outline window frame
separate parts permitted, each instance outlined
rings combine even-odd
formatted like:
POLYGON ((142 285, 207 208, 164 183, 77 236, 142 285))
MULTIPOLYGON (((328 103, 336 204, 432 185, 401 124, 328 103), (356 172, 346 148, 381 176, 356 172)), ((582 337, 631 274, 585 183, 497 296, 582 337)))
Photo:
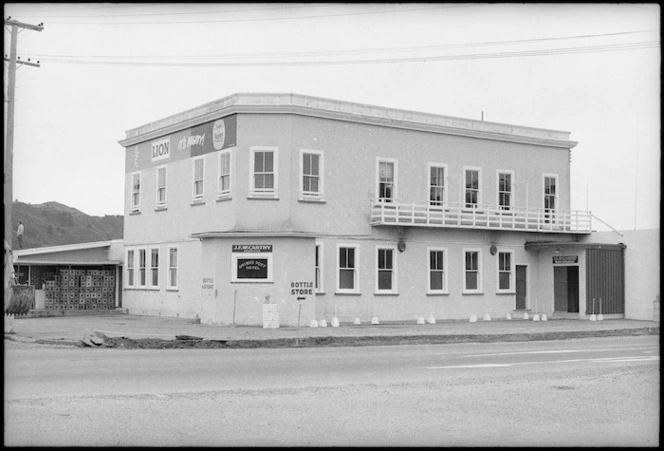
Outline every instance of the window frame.
POLYGON ((448 204, 449 187, 448 182, 449 175, 448 168, 448 164, 429 162, 426 169, 426 175, 425 179, 426 183, 426 190, 425 197, 427 200, 427 204, 429 208, 433 207, 438 208, 447 208, 448 204), (435 168, 438 169, 443 169, 443 183, 442 187, 443 191, 443 197, 439 205, 432 204, 431 193, 432 184, 431 183, 431 170, 435 168))
POLYGON ((324 197, 324 155, 323 151, 308 149, 300 149, 300 168, 299 175, 300 173, 299 182, 299 200, 322 200, 324 197), (318 156, 318 192, 305 191, 304 186, 304 176, 315 177, 311 175, 305 175, 304 170, 305 170, 304 161, 305 154, 309 154, 318 156))
POLYGON ((379 203, 394 203, 398 202, 398 159, 383 157, 376 157, 375 179, 376 181, 376 198, 379 203), (390 198, 381 198, 381 190, 380 169, 381 163, 393 164, 393 169, 392 192, 390 198))
POLYGON ((136 288, 136 256, 137 254, 135 248, 131 247, 125 249, 125 269, 126 273, 125 284, 125 288, 136 288), (129 257, 131 252, 131 258, 129 257))
POLYGON ((148 280, 147 277, 147 267, 148 247, 137 247, 137 264, 136 266, 138 275, 135 287, 142 289, 146 289, 148 280), (144 258, 143 266, 141 266, 141 254, 143 254, 144 258), (141 277, 143 277, 143 283, 141 283, 141 277))
POLYGON ((496 273, 497 277, 496 282, 497 280, 496 289, 497 293, 516 293, 515 282, 515 272, 514 251, 507 249, 498 249, 496 254, 497 258, 496 273), (510 256, 509 269, 508 271, 501 270, 501 254, 505 254, 510 256), (509 276, 509 288, 500 288, 500 275, 507 272, 509 276))
POLYGON ((166 290, 178 291, 179 266, 179 247, 175 245, 168 245, 167 248, 167 279, 166 290), (171 250, 175 250, 176 259, 175 266, 171 266, 171 250), (175 269, 175 283, 173 286, 172 270, 175 269))
POLYGON ((146 275, 147 279, 147 288, 152 289, 158 289, 159 287, 160 277, 159 273, 160 269, 160 262, 159 264, 160 256, 159 257, 160 251, 159 247, 149 247, 147 257, 149 257, 146 263, 147 269, 146 275), (153 266, 153 257, 155 250, 157 257, 157 262, 156 266, 153 266), (158 283, 154 284, 154 278, 155 274, 157 278, 157 282, 158 283))
POLYGON ((463 169, 462 185, 461 202, 462 209, 467 210, 479 210, 482 203, 482 168, 473 166, 464 166, 463 169), (477 195, 477 199, 476 203, 469 206, 466 201, 466 196, 468 189, 466 186, 467 184, 467 171, 476 171, 478 180, 477 195))
POLYGON ((234 182, 233 172, 234 166, 234 157, 232 149, 226 149, 219 152, 217 159, 217 198, 220 199, 232 197, 233 186, 234 182), (222 169, 221 165, 222 161, 227 155, 228 159, 227 173, 222 173, 222 169), (222 177, 228 177, 228 189, 222 189, 222 177))
POLYGON ((314 278, 315 290, 316 294, 325 294, 324 281, 324 249, 323 242, 317 239, 315 242, 315 254, 316 258, 315 265, 315 274, 314 278))
POLYGON ((394 245, 376 245, 374 254, 375 258, 375 294, 398 294, 397 276, 398 274, 398 266, 397 247, 394 245), (380 259, 380 251, 391 251, 392 255, 392 268, 386 269, 382 269, 379 267, 380 259), (379 286, 381 271, 386 271, 389 270, 391 274, 391 289, 381 289, 379 286))
POLYGON ((544 213, 544 223, 554 223, 555 219, 559 206, 559 199, 558 195, 559 187, 559 175, 552 173, 542 173, 542 209, 544 213), (546 194, 547 187, 546 183, 548 178, 554 179, 554 188, 555 192, 552 196, 554 200, 554 208, 546 208, 547 200, 547 196, 551 196, 546 194))
POLYGON ((463 287, 462 294, 482 294, 482 250, 479 248, 464 248, 462 254, 462 275, 463 287), (477 272, 477 288, 467 288, 467 273, 473 270, 468 270, 466 267, 466 257, 469 252, 474 252, 478 254, 477 263, 477 269, 473 272, 477 272))
POLYGON ((360 294, 360 289, 359 284, 360 280, 360 267, 359 262, 360 252, 360 248, 359 244, 341 243, 336 244, 336 294, 360 294), (342 269, 349 269, 340 267, 340 252, 341 248, 354 249, 353 283, 353 289, 344 288, 340 288, 341 277, 340 276, 342 269))
MULTIPOLYGON (((249 182, 249 198, 278 198, 279 161, 279 156, 278 147, 272 146, 255 146, 250 147, 249 182), (273 166, 271 174, 273 175, 273 189, 263 189, 257 190, 255 187, 255 179, 256 173, 254 169, 255 163, 255 156, 257 152, 272 152, 273 156, 273 166)), ((270 174, 267 172, 263 172, 262 174, 270 174)))
POLYGON ((203 155, 192 158, 192 200, 195 202, 203 200, 205 195, 205 156, 203 155), (202 165, 201 172, 201 178, 199 181, 196 177, 196 164, 200 161, 202 165), (200 180, 201 193, 197 194, 196 190, 197 184, 200 180))
POLYGON ((167 165, 160 165, 155 168, 155 184, 156 188, 155 195, 155 208, 162 208, 166 206, 167 202, 167 188, 168 174, 167 165), (159 182, 159 174, 161 170, 163 170, 164 176, 164 182, 163 187, 160 187, 159 182), (164 197, 163 201, 159 200, 160 194, 160 189, 163 189, 163 193, 164 197))
POLYGON ((142 175, 141 171, 136 171, 131 173, 130 180, 130 189, 131 193, 130 202, 130 212, 136 212, 140 210, 142 175), (134 178, 138 176, 138 190, 133 189, 135 188, 134 178), (135 196, 137 196, 137 202, 134 201, 135 196))
MULTIPOLYGON (((427 294, 449 294, 448 273, 448 249, 444 247, 427 247, 426 251, 427 265, 427 294), (442 282, 443 288, 439 290, 431 288, 431 273, 433 270, 431 267, 431 252, 443 252, 443 257, 442 282)), ((437 269, 436 269, 436 271, 442 271, 437 269)))
POLYGON ((515 198, 514 193, 514 182, 515 174, 513 170, 498 169, 496 172, 496 197, 496 206, 500 212, 509 213, 513 212, 515 198), (501 204, 501 194, 506 192, 501 191, 500 175, 505 174, 510 175, 509 191, 506 193, 509 193, 509 205, 505 209, 501 204))

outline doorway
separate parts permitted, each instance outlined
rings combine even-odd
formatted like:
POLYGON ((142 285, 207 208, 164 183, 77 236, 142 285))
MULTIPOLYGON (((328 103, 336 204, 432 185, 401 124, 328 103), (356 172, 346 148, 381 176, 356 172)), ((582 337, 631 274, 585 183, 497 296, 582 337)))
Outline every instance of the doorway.
POLYGON ((554 267, 554 311, 560 312, 579 313, 579 270, 578 266, 563 266, 561 267, 554 267))
POLYGON ((526 310, 527 282, 527 266, 523 265, 516 265, 516 310, 526 310))

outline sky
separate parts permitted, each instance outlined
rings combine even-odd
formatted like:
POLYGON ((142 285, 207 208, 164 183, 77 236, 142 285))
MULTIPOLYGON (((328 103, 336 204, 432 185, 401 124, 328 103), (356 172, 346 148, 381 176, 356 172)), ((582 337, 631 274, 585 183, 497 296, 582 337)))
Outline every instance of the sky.
MULTIPOLYGON (((660 123, 660 13, 659 4, 471 4, 449 3, 365 4, 223 3, 215 4, 5 3, 4 16, 30 24, 44 23, 43 31, 22 30, 18 35, 18 56, 39 62, 40 67, 20 66, 16 73, 13 198, 33 205, 54 200, 95 216, 124 214, 124 148, 118 143, 130 129, 239 92, 294 93, 400 109, 571 132, 571 140, 578 142, 571 155, 571 209, 589 210, 602 221, 592 220, 596 230, 659 228, 661 185, 660 123)), ((9 55, 10 29, 5 25, 4 52, 9 55)), ((5 61, 5 95, 8 67, 5 61)))

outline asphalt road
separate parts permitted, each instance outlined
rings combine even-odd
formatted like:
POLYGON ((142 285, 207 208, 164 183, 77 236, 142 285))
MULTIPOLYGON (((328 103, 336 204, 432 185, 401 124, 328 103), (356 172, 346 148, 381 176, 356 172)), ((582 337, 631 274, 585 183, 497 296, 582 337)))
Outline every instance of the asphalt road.
POLYGON ((4 445, 51 446, 524 446, 659 446, 659 336, 640 336, 539 342, 302 349, 133 350, 61 348, 5 342, 4 445))

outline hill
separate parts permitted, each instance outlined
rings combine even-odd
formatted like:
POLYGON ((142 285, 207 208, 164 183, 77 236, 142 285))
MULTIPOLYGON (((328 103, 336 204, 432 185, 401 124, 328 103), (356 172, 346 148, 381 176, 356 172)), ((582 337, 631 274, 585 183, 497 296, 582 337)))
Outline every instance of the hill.
POLYGON ((100 241, 123 238, 123 215, 90 216, 78 210, 56 202, 47 202, 40 204, 30 204, 14 201, 12 208, 12 243, 14 249, 18 249, 18 241, 16 235, 19 220, 24 223, 24 245, 22 249, 100 241))

